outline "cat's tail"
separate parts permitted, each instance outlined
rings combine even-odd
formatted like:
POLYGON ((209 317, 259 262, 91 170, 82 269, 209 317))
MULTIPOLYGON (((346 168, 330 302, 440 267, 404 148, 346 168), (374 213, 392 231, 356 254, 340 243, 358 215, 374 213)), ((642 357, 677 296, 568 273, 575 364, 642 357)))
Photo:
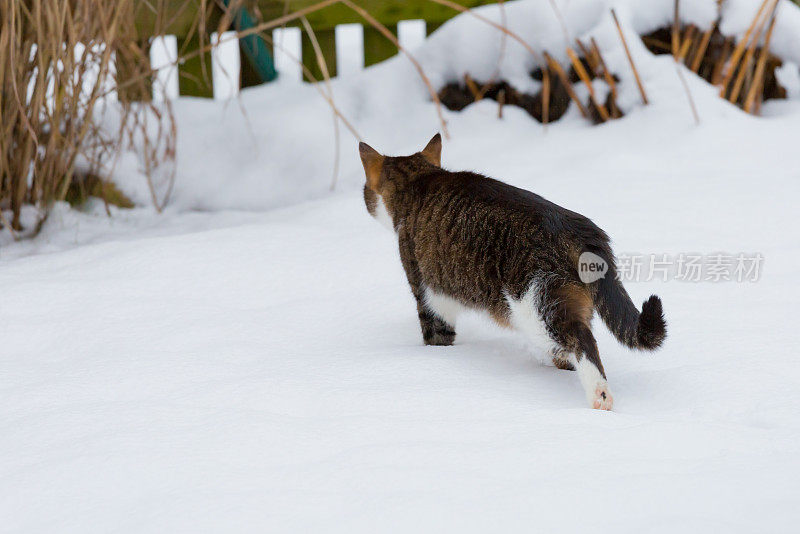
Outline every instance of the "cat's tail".
POLYGON ((666 323, 663 313, 661 300, 655 294, 643 303, 641 314, 634 304, 623 286, 613 273, 597 281, 598 286, 595 301, 595 307, 604 322, 620 343, 634 349, 654 350, 661 346, 666 336, 666 323))

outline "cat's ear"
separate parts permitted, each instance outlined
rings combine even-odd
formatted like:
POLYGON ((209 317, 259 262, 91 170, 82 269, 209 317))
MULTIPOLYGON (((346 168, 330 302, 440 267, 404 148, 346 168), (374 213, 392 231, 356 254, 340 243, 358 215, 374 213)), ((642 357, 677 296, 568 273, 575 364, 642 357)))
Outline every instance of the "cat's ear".
POLYGON ((378 189, 384 160, 384 156, 376 151, 364 142, 359 142, 359 152, 365 172, 368 187, 374 191, 378 192, 378 189))
POLYGON ((436 166, 441 166, 441 158, 442 142, 441 135, 437 132, 421 152, 422 155, 432 164, 436 166))

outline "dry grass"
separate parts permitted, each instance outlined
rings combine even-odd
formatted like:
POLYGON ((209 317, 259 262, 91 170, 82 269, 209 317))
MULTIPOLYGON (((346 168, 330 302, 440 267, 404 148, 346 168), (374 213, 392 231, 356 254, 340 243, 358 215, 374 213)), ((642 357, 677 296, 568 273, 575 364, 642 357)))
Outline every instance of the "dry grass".
MULTIPOLYGON (((142 106, 116 105, 104 96, 114 87, 115 69, 123 76, 147 64, 147 51, 139 46, 130 21, 135 9, 134 0, 0 0, 0 84, 2 88, 0 126, 0 213, 10 209, 11 221, 3 216, 1 223, 16 232, 22 230, 21 209, 26 203, 40 208, 40 225, 54 201, 84 196, 75 192, 96 194, 118 204, 126 201, 105 179, 121 147, 139 129, 157 127, 160 133, 156 136, 158 148, 146 147, 142 154, 146 161, 144 171, 149 172, 172 155, 170 139, 175 137, 167 112, 153 108, 156 113, 142 113, 142 106), (113 106, 120 112, 119 130, 111 133, 100 128, 98 118, 113 106)), ((150 79, 145 77, 129 86, 129 91, 150 95, 150 79)))
MULTIPOLYGON (((741 39, 724 35, 720 28, 720 19, 707 28, 699 28, 690 24, 682 24, 679 18, 679 1, 675 0, 675 15, 670 28, 660 28, 642 37, 645 46, 656 54, 672 53, 677 64, 682 63, 690 70, 719 88, 719 95, 751 114, 758 114, 763 101, 770 98, 785 98, 785 91, 779 86, 774 70, 783 63, 781 59, 770 53, 769 49, 778 14, 779 0, 761 0, 755 13, 741 39)), ((699 121, 697 112, 683 77, 682 68, 677 69, 686 90, 695 119, 699 121)))
POLYGON ((647 105, 649 104, 644 86, 633 59, 622 29, 617 16, 615 10, 611 8, 611 12, 614 23, 621 41, 627 58, 635 78, 643 104, 647 105))

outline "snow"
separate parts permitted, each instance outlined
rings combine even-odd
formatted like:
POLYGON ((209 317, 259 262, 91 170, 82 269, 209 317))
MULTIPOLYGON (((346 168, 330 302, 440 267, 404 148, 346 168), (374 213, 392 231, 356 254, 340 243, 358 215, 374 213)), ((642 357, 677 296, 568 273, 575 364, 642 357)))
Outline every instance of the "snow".
MULTIPOLYGON (((459 321, 454 347, 425 347, 392 235, 368 216, 358 188, 364 183, 355 140, 342 128, 341 167, 336 191, 329 192, 334 155, 331 112, 311 86, 279 83, 243 92, 240 101, 226 104, 183 99, 174 103, 179 124, 178 177, 172 203, 161 216, 146 206, 105 215, 103 205, 92 203, 81 213, 59 204, 35 240, 0 243, 0 322, 3 341, 0 365, 0 515, 4 532, 446 531, 623 532, 792 532, 800 517, 800 367, 795 316, 800 235, 795 219, 800 167, 800 101, 767 102, 762 119, 745 115, 696 76, 685 74, 703 121, 695 127, 672 59, 633 46, 652 105, 641 107, 635 85, 623 82, 624 119, 592 127, 574 109, 546 129, 518 108, 506 107, 500 121, 496 102, 484 101, 446 116, 451 138, 443 143, 444 167, 477 170, 525 188, 590 217, 612 236, 617 253, 760 253, 766 259, 758 282, 633 282, 625 284, 637 304, 654 292, 663 299, 670 334, 663 349, 651 355, 627 351, 596 321, 595 331, 615 404, 615 412, 589 411, 577 375, 537 363, 539 348, 470 314, 459 321)), ((401 57, 333 83, 338 103, 369 144, 391 155, 419 150, 438 127, 434 108, 411 67, 401 57)), ((462 24, 465 16, 443 26, 419 50, 421 60, 462 24)), ((120 161, 120 185, 140 191, 133 160, 120 161)), ((627 65, 617 49, 605 59, 627 65)), ((576 19, 575 34, 593 28, 576 19)), ((431 76, 446 76, 428 62, 431 76)))

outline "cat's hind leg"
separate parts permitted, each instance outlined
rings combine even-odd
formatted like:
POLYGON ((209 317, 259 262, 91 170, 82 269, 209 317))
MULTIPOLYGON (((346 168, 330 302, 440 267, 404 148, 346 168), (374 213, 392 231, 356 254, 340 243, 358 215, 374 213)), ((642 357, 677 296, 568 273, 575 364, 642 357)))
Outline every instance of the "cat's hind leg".
POLYGON ((573 322, 563 328, 562 336, 566 339, 568 345, 571 349, 571 359, 585 392, 587 400, 592 408, 606 410, 611 410, 613 406, 613 401, 599 354, 596 342, 589 327, 581 322, 573 322))
POLYGON ((596 342, 590 328, 592 312, 592 299, 584 288, 574 285, 565 285, 542 293, 542 308, 544 319, 552 338, 557 344, 561 354, 568 354, 569 361, 577 372, 590 406, 596 409, 611 410, 613 406, 613 399, 610 392, 596 342))

